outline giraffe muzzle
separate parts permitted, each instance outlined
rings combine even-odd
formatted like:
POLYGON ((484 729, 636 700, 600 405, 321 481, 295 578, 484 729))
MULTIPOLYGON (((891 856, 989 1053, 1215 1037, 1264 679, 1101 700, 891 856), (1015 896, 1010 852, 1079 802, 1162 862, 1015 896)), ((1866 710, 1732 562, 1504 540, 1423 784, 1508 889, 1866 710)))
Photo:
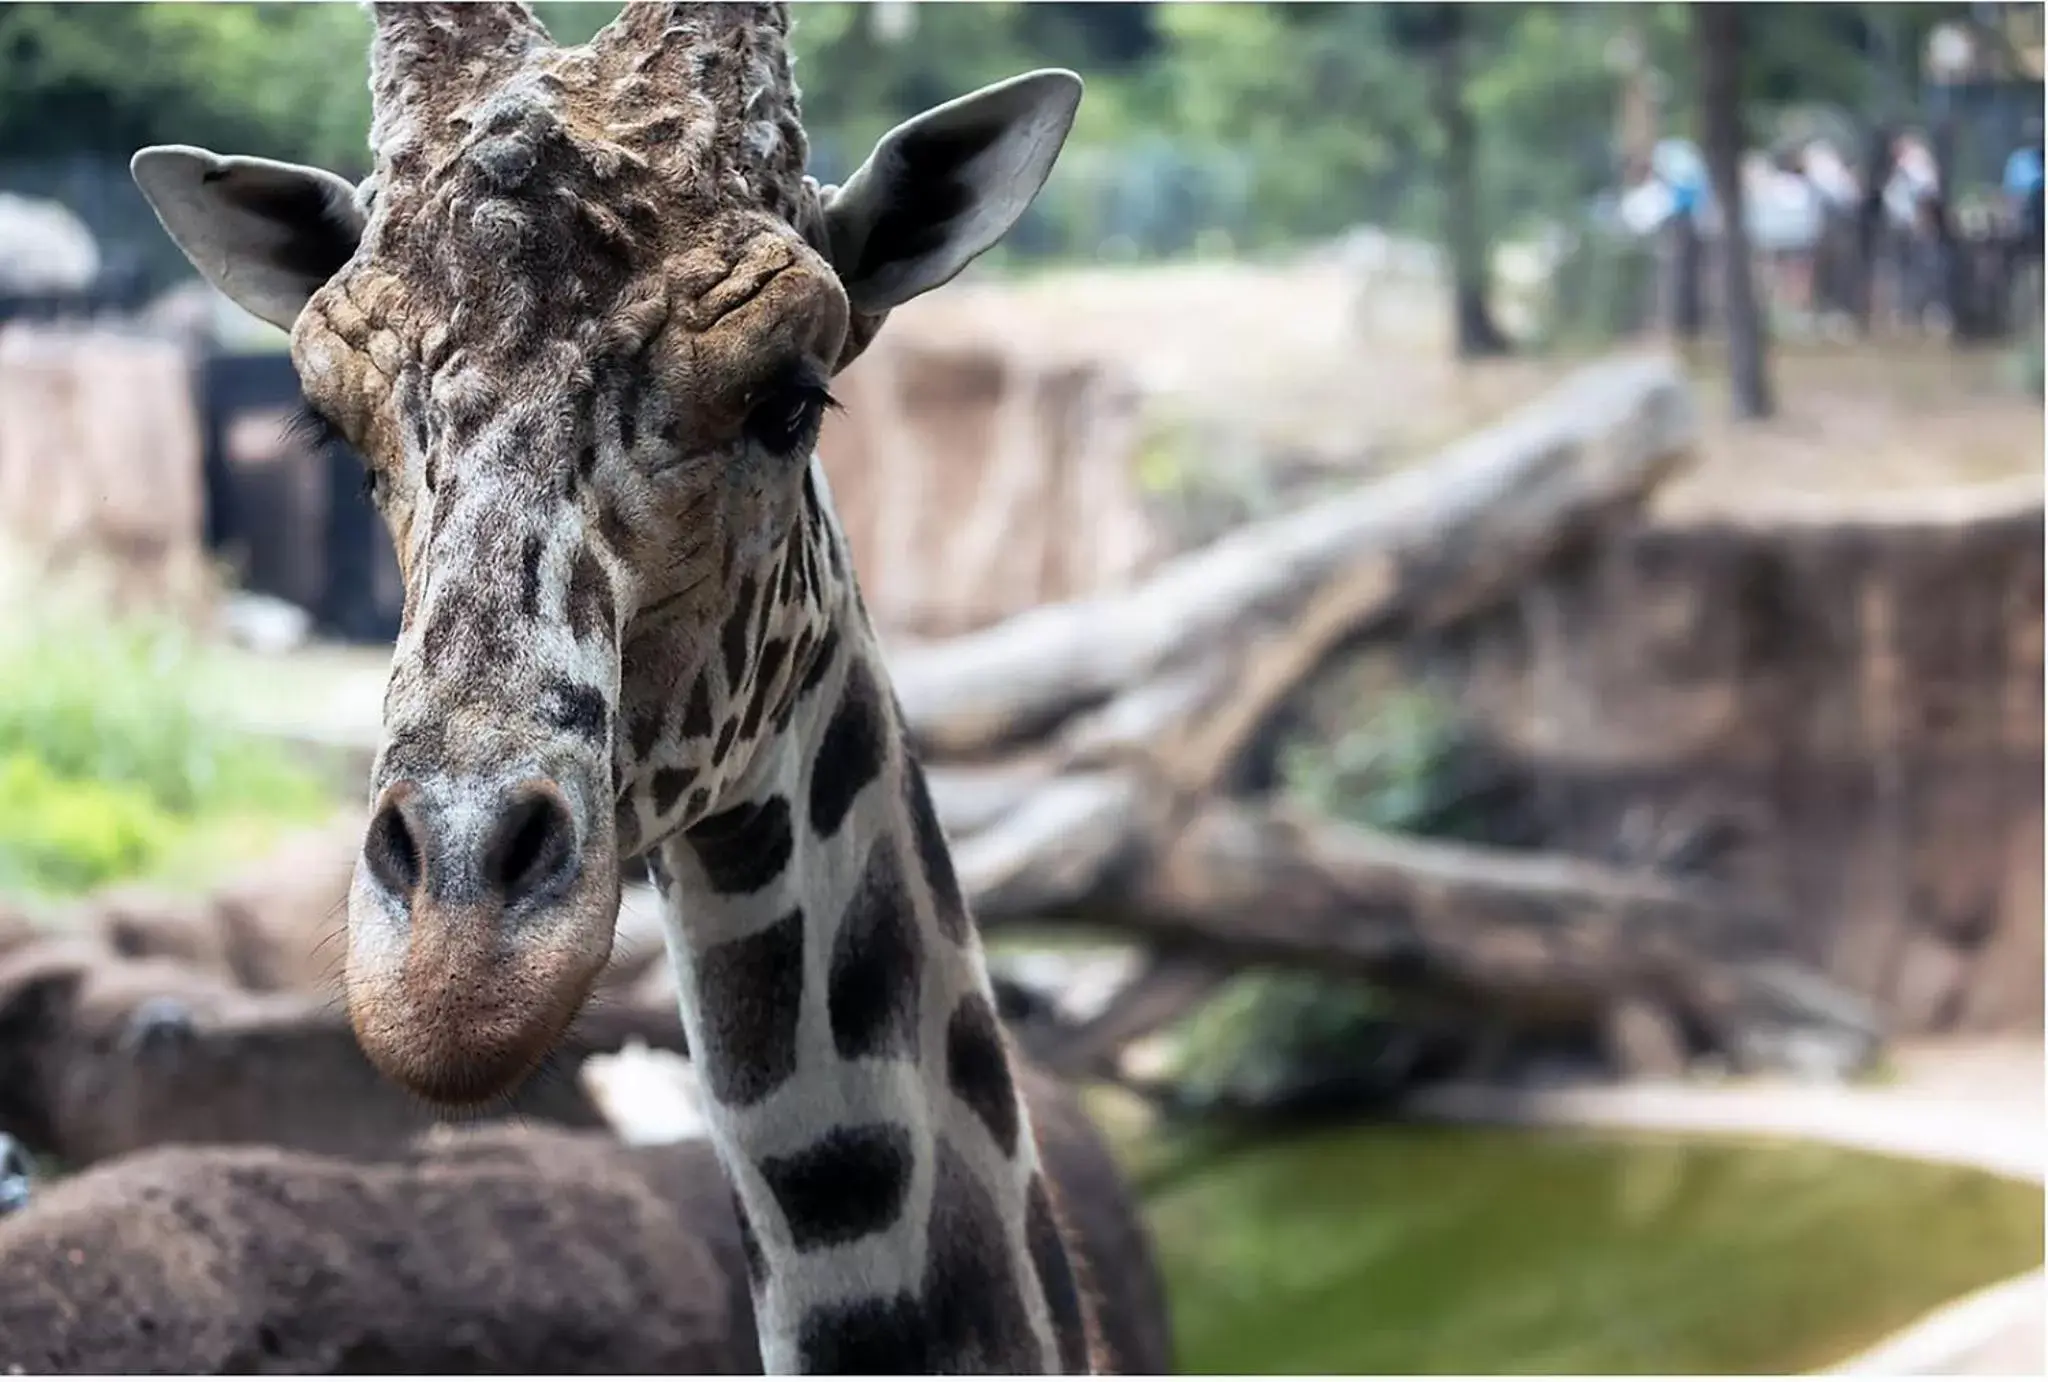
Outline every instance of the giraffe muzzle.
POLYGON ((461 1106, 508 1094, 542 1061, 579 1010, 609 957, 619 894, 615 849, 607 831, 581 842, 571 799, 556 782, 529 777, 499 788, 394 782, 381 793, 366 836, 350 903, 347 991, 351 1017, 363 1050, 384 1073, 431 1103, 461 1106))

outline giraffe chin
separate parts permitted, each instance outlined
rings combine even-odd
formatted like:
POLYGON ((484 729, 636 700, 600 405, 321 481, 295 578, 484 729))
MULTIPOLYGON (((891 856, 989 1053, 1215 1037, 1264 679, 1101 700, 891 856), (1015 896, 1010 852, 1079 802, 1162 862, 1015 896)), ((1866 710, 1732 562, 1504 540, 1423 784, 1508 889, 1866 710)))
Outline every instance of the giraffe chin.
POLYGON ((363 929, 352 924, 346 979, 347 1005, 358 1043, 379 1072, 429 1104, 459 1110, 508 1097, 545 1059, 582 1008, 608 960, 617 908, 617 882, 613 876, 609 908, 597 895, 566 900, 546 916, 509 921, 497 908, 415 905, 403 948, 358 944, 363 929))

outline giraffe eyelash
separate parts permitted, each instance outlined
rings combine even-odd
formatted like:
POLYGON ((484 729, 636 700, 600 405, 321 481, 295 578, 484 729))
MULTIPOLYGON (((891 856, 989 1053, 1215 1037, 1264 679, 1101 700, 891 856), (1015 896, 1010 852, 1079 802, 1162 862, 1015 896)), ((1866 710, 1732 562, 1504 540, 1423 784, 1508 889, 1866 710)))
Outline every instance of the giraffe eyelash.
POLYGON ((827 378, 813 367, 803 365, 792 368, 751 412, 746 430, 763 446, 776 454, 795 455, 813 441, 826 413, 842 409, 837 399, 830 393, 827 378))
POLYGON ((314 450, 323 450, 336 445, 347 445, 347 438, 340 428, 324 414, 302 399, 292 411, 284 426, 284 436, 288 442, 314 450))
MULTIPOLYGON (((322 453, 335 446, 347 447, 351 444, 337 424, 302 399, 285 422, 284 435, 288 443, 322 453)), ((365 463, 357 489, 359 497, 375 503, 378 491, 378 476, 375 469, 365 463)))

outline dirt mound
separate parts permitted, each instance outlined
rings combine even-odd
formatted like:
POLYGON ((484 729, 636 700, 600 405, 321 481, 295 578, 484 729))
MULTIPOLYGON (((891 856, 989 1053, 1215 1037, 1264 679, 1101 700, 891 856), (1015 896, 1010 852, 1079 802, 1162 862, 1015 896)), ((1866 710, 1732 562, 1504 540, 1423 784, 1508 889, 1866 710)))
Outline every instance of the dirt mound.
MULTIPOLYGON (((90 938, 43 938, 0 955, 0 1129, 68 1166, 84 1166, 175 1144, 261 1144, 263 1149, 147 1163, 193 1168, 170 1173, 135 1228, 113 1226, 84 1211, 64 1233, 83 1234, 78 1251, 135 1255, 135 1262, 98 1271, 138 1273, 123 1291, 167 1291, 153 1273, 269 1270, 302 1258, 329 1272, 383 1252, 402 1265, 414 1248, 325 1243, 337 1220, 310 1211, 301 1238, 279 1238, 272 1257, 252 1265, 226 1252, 245 1228, 219 1207, 249 1197, 259 1222, 246 1233, 269 1233, 268 1209, 294 1193, 366 1204, 366 1232, 395 1204, 457 1194, 440 1178, 355 1183, 321 1156, 348 1156, 412 1166, 403 1147, 437 1128, 438 1114, 380 1076, 362 1054, 342 1010, 306 994, 248 994, 222 978, 173 961, 116 958, 90 938), (167 1213, 193 1237, 167 1259, 130 1234, 155 1233, 167 1213), (201 1210, 172 1194, 188 1178, 201 1210)), ((1169 1345, 1163 1291, 1134 1200, 1102 1140, 1065 1087, 1026 1066, 1019 1079, 1040 1131, 1042 1157, 1104 1300, 1104 1341, 1137 1372, 1164 1372, 1169 1345)), ((410 1335, 312 1333, 269 1362, 250 1330, 291 1341, 304 1322, 272 1320, 258 1291, 252 1313, 226 1315, 228 1334, 186 1333, 167 1323, 161 1338, 183 1340, 158 1364, 188 1371, 305 1369, 316 1357, 366 1369, 390 1345, 390 1365, 416 1371, 497 1368, 453 1333, 449 1353, 422 1352, 410 1335)), ((681 1051, 685 1040, 671 997, 647 1004, 600 1003, 587 1010, 547 1064, 506 1104, 471 1115, 469 1121, 600 1129, 602 1116, 573 1075, 593 1053, 618 1050, 630 1040, 681 1051)), ((669 1202, 688 1205, 703 1191, 689 1150, 679 1147, 641 1151, 669 1202)), ((581 1286, 531 1286, 538 1299, 603 1313, 612 1298, 586 1299, 581 1286)), ((601 1247, 619 1212, 599 1193, 578 1228, 601 1247)), ((464 1132, 460 1147, 530 1136, 544 1152, 552 1133, 502 1127, 464 1132)), ((109 1371, 119 1355, 86 1353, 67 1363, 19 1360, 30 1366, 109 1371)), ((539 1352, 515 1370, 573 1370, 569 1355, 539 1352)), ((596 1353, 580 1371, 633 1370, 625 1355, 596 1353)), ((523 1233, 540 1186, 505 1211, 523 1233)), ((573 1253, 541 1260, 551 1274, 582 1272, 573 1253)), ((157 1182, 115 1179, 110 1204, 157 1182)), ((8 1239, 0 1234, 0 1297, 10 1290, 8 1239)), ((333 1285, 335 1309, 366 1296, 344 1281, 333 1285)), ((660 1371, 715 1370, 678 1355, 660 1371)), ((206 1317, 205 1301, 179 1304, 188 1322, 206 1317)), ((696 1346, 661 1334, 648 1347, 696 1346)), ((470 1278, 457 1274, 448 1289, 468 1291, 470 1278)), ((88 1343, 65 1333, 65 1349, 88 1343)), ((469 1260, 457 1245, 437 1248, 469 1260)))
MULTIPOLYGON (((729 1190, 708 1141, 629 1149, 609 1137, 525 1127, 436 1135, 378 1158, 350 1161, 275 1148, 166 1148, 131 1156, 38 1191, 31 1207, 0 1223, 0 1369, 79 1372, 421 1372, 720 1373, 760 1371, 740 1238, 729 1190)), ((1066 1089, 1027 1069, 1020 1082, 1044 1141, 1045 1162, 1096 1301, 1104 1344, 1117 1372, 1156 1374, 1171 1371, 1169 1320, 1149 1239, 1108 1150, 1066 1089)))
POLYGON ((1105 362, 1024 353, 999 340, 931 344, 884 334, 834 385, 847 406, 828 420, 818 446, 870 611, 885 634, 935 638, 976 629, 1041 604, 1130 584, 1161 554, 1136 473, 1140 434, 1137 392, 1105 362))
POLYGON ((364 825, 353 818, 298 836, 197 902, 187 903, 137 890, 123 890, 93 899, 99 929, 119 953, 130 956, 180 958, 203 966, 254 992, 328 992, 337 984, 345 954, 346 901, 364 825))
MULTIPOLYGON (((118 958, 90 938, 44 938, 0 955, 0 1129, 72 1166, 166 1143, 267 1143, 341 1155, 385 1153, 446 1118, 381 1076, 363 1055, 341 1005, 323 996, 296 994, 251 994, 224 978, 172 960, 118 958)), ((634 1005, 608 1000, 588 1008, 548 1062, 504 1103, 460 1115, 454 1121, 531 1120, 571 1127, 602 1127, 597 1109, 573 1078, 576 1067, 593 1052, 615 1050, 631 1037, 664 1049, 683 1049, 683 1032, 673 1004, 634 1005)))
POLYGON ((12 1371, 112 1372, 723 1373, 758 1371, 744 1265, 728 1193, 707 1143, 636 1153, 600 1138, 529 1130, 484 1134, 363 1164, 268 1148, 160 1149, 43 1189, 31 1207, 0 1224, 0 1368, 12 1371))
POLYGON ((64 569, 91 571, 110 579, 116 601, 179 606, 204 587, 202 445, 187 356, 175 345, 107 331, 13 324, 0 333, 0 529, 36 560, 64 569))

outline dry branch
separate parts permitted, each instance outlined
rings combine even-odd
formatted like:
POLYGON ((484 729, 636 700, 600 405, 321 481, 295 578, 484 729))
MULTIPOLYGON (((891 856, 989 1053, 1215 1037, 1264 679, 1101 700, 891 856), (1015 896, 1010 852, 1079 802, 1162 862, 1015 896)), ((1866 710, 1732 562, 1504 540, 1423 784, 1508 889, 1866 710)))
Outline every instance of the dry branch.
POLYGON ((955 848, 956 867, 978 917, 985 921, 1037 917, 1065 910, 1100 892, 1105 882, 1149 842, 1143 814, 1151 807, 1135 773, 1075 775, 1047 783, 992 827, 959 842, 955 848))
MULTIPOLYGON (((1171 793, 1128 770, 1054 780, 995 829, 967 838, 958 849, 962 879, 984 924, 1063 920, 1118 929, 1209 972, 1270 963, 1352 975, 1406 996, 1535 1021, 1599 1021, 1619 1004, 1647 1004, 1679 1015, 1726 1051, 1749 1045, 1745 1024, 1816 1029, 1860 1044, 1875 1036, 1866 1008, 1813 975, 1794 987, 1768 979, 1782 971, 1783 922, 1739 899, 1572 857, 1418 840, 1325 821, 1282 807, 1208 799, 1183 818, 1163 808, 1171 793)), ((1043 1057, 1068 1070, 1095 1063, 1107 1052, 1178 1014, 1153 1019, 1142 994, 1123 997, 1091 1027, 1048 1037, 1043 1057)))
POLYGON ((1782 932, 1759 913, 1658 880, 1577 859, 1405 838, 1318 820, 1281 808, 1214 802, 1203 808, 1117 903, 1123 924, 1159 940, 1230 951, 1247 960, 1303 960, 1402 985, 1510 997, 1518 1004, 1579 1003, 1585 994, 1669 984, 1674 963, 1695 964, 1764 954, 1782 932))
POLYGON ((1105 1078, 1116 1073, 1115 1056, 1122 1048, 1182 1018, 1218 989, 1233 973, 1231 965, 1214 957, 1174 951, 1155 956, 1143 972, 1116 994, 1107 1008, 1085 1022, 1019 1031, 1019 1035, 1037 1062, 1054 1073, 1069 1078, 1105 1078))
POLYGON ((1674 363, 1643 357, 1589 367, 1546 398, 1420 466, 1280 518, 1254 524, 1168 564, 1138 588, 1039 608, 967 637, 899 651, 891 664, 913 732, 927 751, 941 757, 983 753, 1043 735, 1073 713, 1230 645, 1252 620, 1273 626, 1295 623, 1304 604, 1335 581, 1347 591, 1341 617, 1325 622, 1342 631, 1398 620, 1415 626, 1437 623, 1497 597, 1581 528, 1638 502, 1684 460, 1698 431, 1690 397, 1674 363))

